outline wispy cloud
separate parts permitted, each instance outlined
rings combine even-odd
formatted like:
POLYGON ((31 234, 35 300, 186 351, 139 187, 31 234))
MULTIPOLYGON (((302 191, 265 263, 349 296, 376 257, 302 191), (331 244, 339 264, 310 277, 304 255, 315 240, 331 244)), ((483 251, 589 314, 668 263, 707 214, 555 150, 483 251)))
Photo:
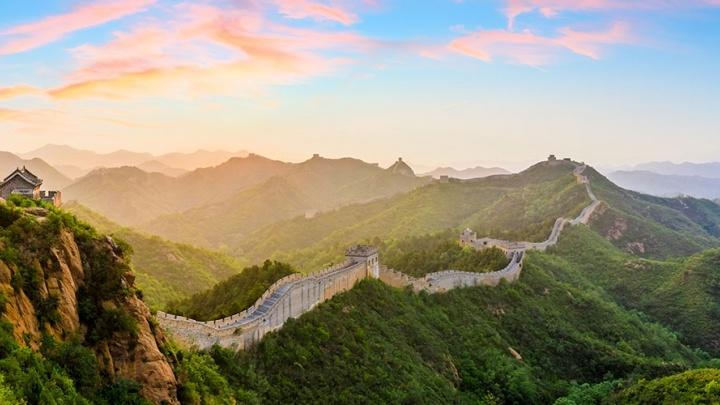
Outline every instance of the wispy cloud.
POLYGON ((490 62, 499 59, 509 62, 533 66, 542 66, 555 62, 563 52, 570 52, 594 59, 599 59, 605 46, 614 44, 629 43, 634 40, 626 23, 616 22, 608 29, 603 31, 589 32, 576 31, 570 28, 560 28, 557 36, 549 37, 538 35, 530 31, 514 32, 506 30, 479 31, 457 38, 450 43, 449 48, 454 51, 486 62, 490 62))
POLYGON ((345 25, 351 25, 358 21, 357 15, 337 4, 324 4, 320 2, 307 0, 274 0, 279 10, 279 12, 289 18, 296 19, 302 19, 309 18, 321 21, 333 21, 345 25))
POLYGON ((552 17, 564 11, 596 11, 619 10, 652 10, 675 9, 685 9, 712 6, 720 6, 720 0, 644 0, 640 1, 636 0, 507 0, 505 11, 507 15, 510 28, 512 28, 517 17, 523 14, 536 11, 547 17, 552 17))
POLYGON ((153 4, 157 0, 113 0, 84 4, 65 14, 48 17, 36 22, 14 26, 0 31, 0 55, 6 55, 24 52, 56 41, 73 32, 100 25, 139 12, 153 4))

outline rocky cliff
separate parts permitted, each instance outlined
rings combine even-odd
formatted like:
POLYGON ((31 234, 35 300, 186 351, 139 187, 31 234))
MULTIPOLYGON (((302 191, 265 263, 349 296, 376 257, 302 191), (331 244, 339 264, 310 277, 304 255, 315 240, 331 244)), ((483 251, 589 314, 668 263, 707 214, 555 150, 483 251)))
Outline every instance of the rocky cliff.
POLYGON ((17 343, 37 351, 50 336, 57 342, 75 338, 94 352, 103 375, 110 383, 119 379, 130 379, 140 384, 142 396, 156 403, 177 403, 177 384, 171 365, 160 349, 165 342, 165 338, 134 287, 134 278, 126 258, 126 248, 117 244, 111 237, 97 235, 92 229, 77 222, 73 217, 58 211, 35 207, 20 208, 0 203, 0 293, 4 299, 3 317, 13 325, 13 335, 17 343))

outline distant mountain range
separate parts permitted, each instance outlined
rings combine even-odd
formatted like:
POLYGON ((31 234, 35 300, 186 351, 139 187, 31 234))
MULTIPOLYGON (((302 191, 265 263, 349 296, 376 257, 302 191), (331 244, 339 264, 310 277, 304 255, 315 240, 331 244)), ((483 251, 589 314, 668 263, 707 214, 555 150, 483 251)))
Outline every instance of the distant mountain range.
POLYGON ((510 174, 511 172, 502 168, 496 167, 489 168, 481 167, 468 168, 460 170, 450 167, 440 167, 430 172, 423 173, 424 176, 431 176, 435 178, 439 178, 442 176, 447 176, 451 178, 464 179, 481 178, 496 175, 503 175, 510 174))
POLYGON ((650 162, 648 163, 640 164, 633 167, 633 171, 648 171, 664 175, 687 176, 696 176, 710 178, 720 178, 720 162, 695 163, 687 162, 680 163, 666 162, 650 162))
POLYGON ((20 154, 21 158, 28 159, 39 158, 52 165, 69 177, 74 178, 82 177, 94 169, 130 166, 138 167, 150 172, 156 172, 171 176, 177 176, 198 168, 214 166, 222 163, 233 157, 243 157, 249 154, 245 151, 236 152, 199 150, 191 153, 171 153, 157 156, 147 153, 143 153, 121 150, 109 153, 98 153, 93 151, 78 149, 65 145, 47 145, 29 152, 20 154))
POLYGON ((213 246, 243 234, 255 228, 278 220, 389 196, 426 184, 430 179, 413 176, 404 171, 398 173, 355 159, 326 159, 318 156, 301 163, 287 163, 252 154, 243 158, 233 158, 218 166, 198 169, 175 178, 158 173, 149 173, 135 167, 126 167, 95 170, 63 190, 65 201, 75 200, 120 224, 139 227, 148 232, 174 240, 194 243, 201 246, 213 246))
POLYGON ((666 197, 672 197, 680 195, 687 195, 699 198, 715 199, 720 197, 720 178, 715 178, 703 177, 695 175, 674 175, 660 174, 650 171, 638 170, 636 171, 617 171, 608 174, 608 178, 618 185, 624 188, 648 194, 666 197))

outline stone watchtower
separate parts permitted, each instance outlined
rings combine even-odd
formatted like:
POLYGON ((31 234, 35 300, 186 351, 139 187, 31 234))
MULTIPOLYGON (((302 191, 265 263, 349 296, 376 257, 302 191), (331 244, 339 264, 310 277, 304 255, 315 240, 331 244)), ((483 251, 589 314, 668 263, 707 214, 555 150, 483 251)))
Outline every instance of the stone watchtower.
POLYGON ((379 279, 380 276, 378 249, 376 247, 368 245, 356 245, 346 250, 345 255, 348 260, 357 263, 366 263, 367 278, 379 279))

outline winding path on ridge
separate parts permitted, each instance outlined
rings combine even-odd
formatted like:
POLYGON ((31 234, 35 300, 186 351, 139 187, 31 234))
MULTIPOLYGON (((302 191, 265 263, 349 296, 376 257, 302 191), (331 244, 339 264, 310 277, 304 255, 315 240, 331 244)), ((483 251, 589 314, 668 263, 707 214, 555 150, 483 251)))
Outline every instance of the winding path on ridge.
POLYGON ((485 285, 494 287, 503 280, 512 282, 518 279, 522 270, 525 253, 529 250, 543 251, 556 244, 565 226, 570 225, 587 224, 593 213, 601 203, 591 189, 588 177, 584 175, 587 165, 577 163, 573 173, 578 183, 584 185, 591 202, 575 219, 557 218, 547 240, 542 242, 508 241, 486 238, 478 239, 474 232, 466 229, 461 238, 461 243, 480 249, 497 247, 505 251, 510 259, 509 263, 503 270, 487 273, 478 273, 450 270, 427 274, 421 278, 415 278, 380 265, 376 248, 368 246, 357 246, 347 250, 345 263, 308 275, 294 274, 277 281, 249 308, 242 312, 223 319, 204 322, 161 312, 157 312, 157 318, 162 327, 180 342, 203 349, 216 345, 241 350, 259 341, 268 332, 279 329, 289 317, 296 318, 337 294, 350 290, 359 279, 376 278, 394 287, 405 288, 432 293, 444 292, 456 288, 485 285))

